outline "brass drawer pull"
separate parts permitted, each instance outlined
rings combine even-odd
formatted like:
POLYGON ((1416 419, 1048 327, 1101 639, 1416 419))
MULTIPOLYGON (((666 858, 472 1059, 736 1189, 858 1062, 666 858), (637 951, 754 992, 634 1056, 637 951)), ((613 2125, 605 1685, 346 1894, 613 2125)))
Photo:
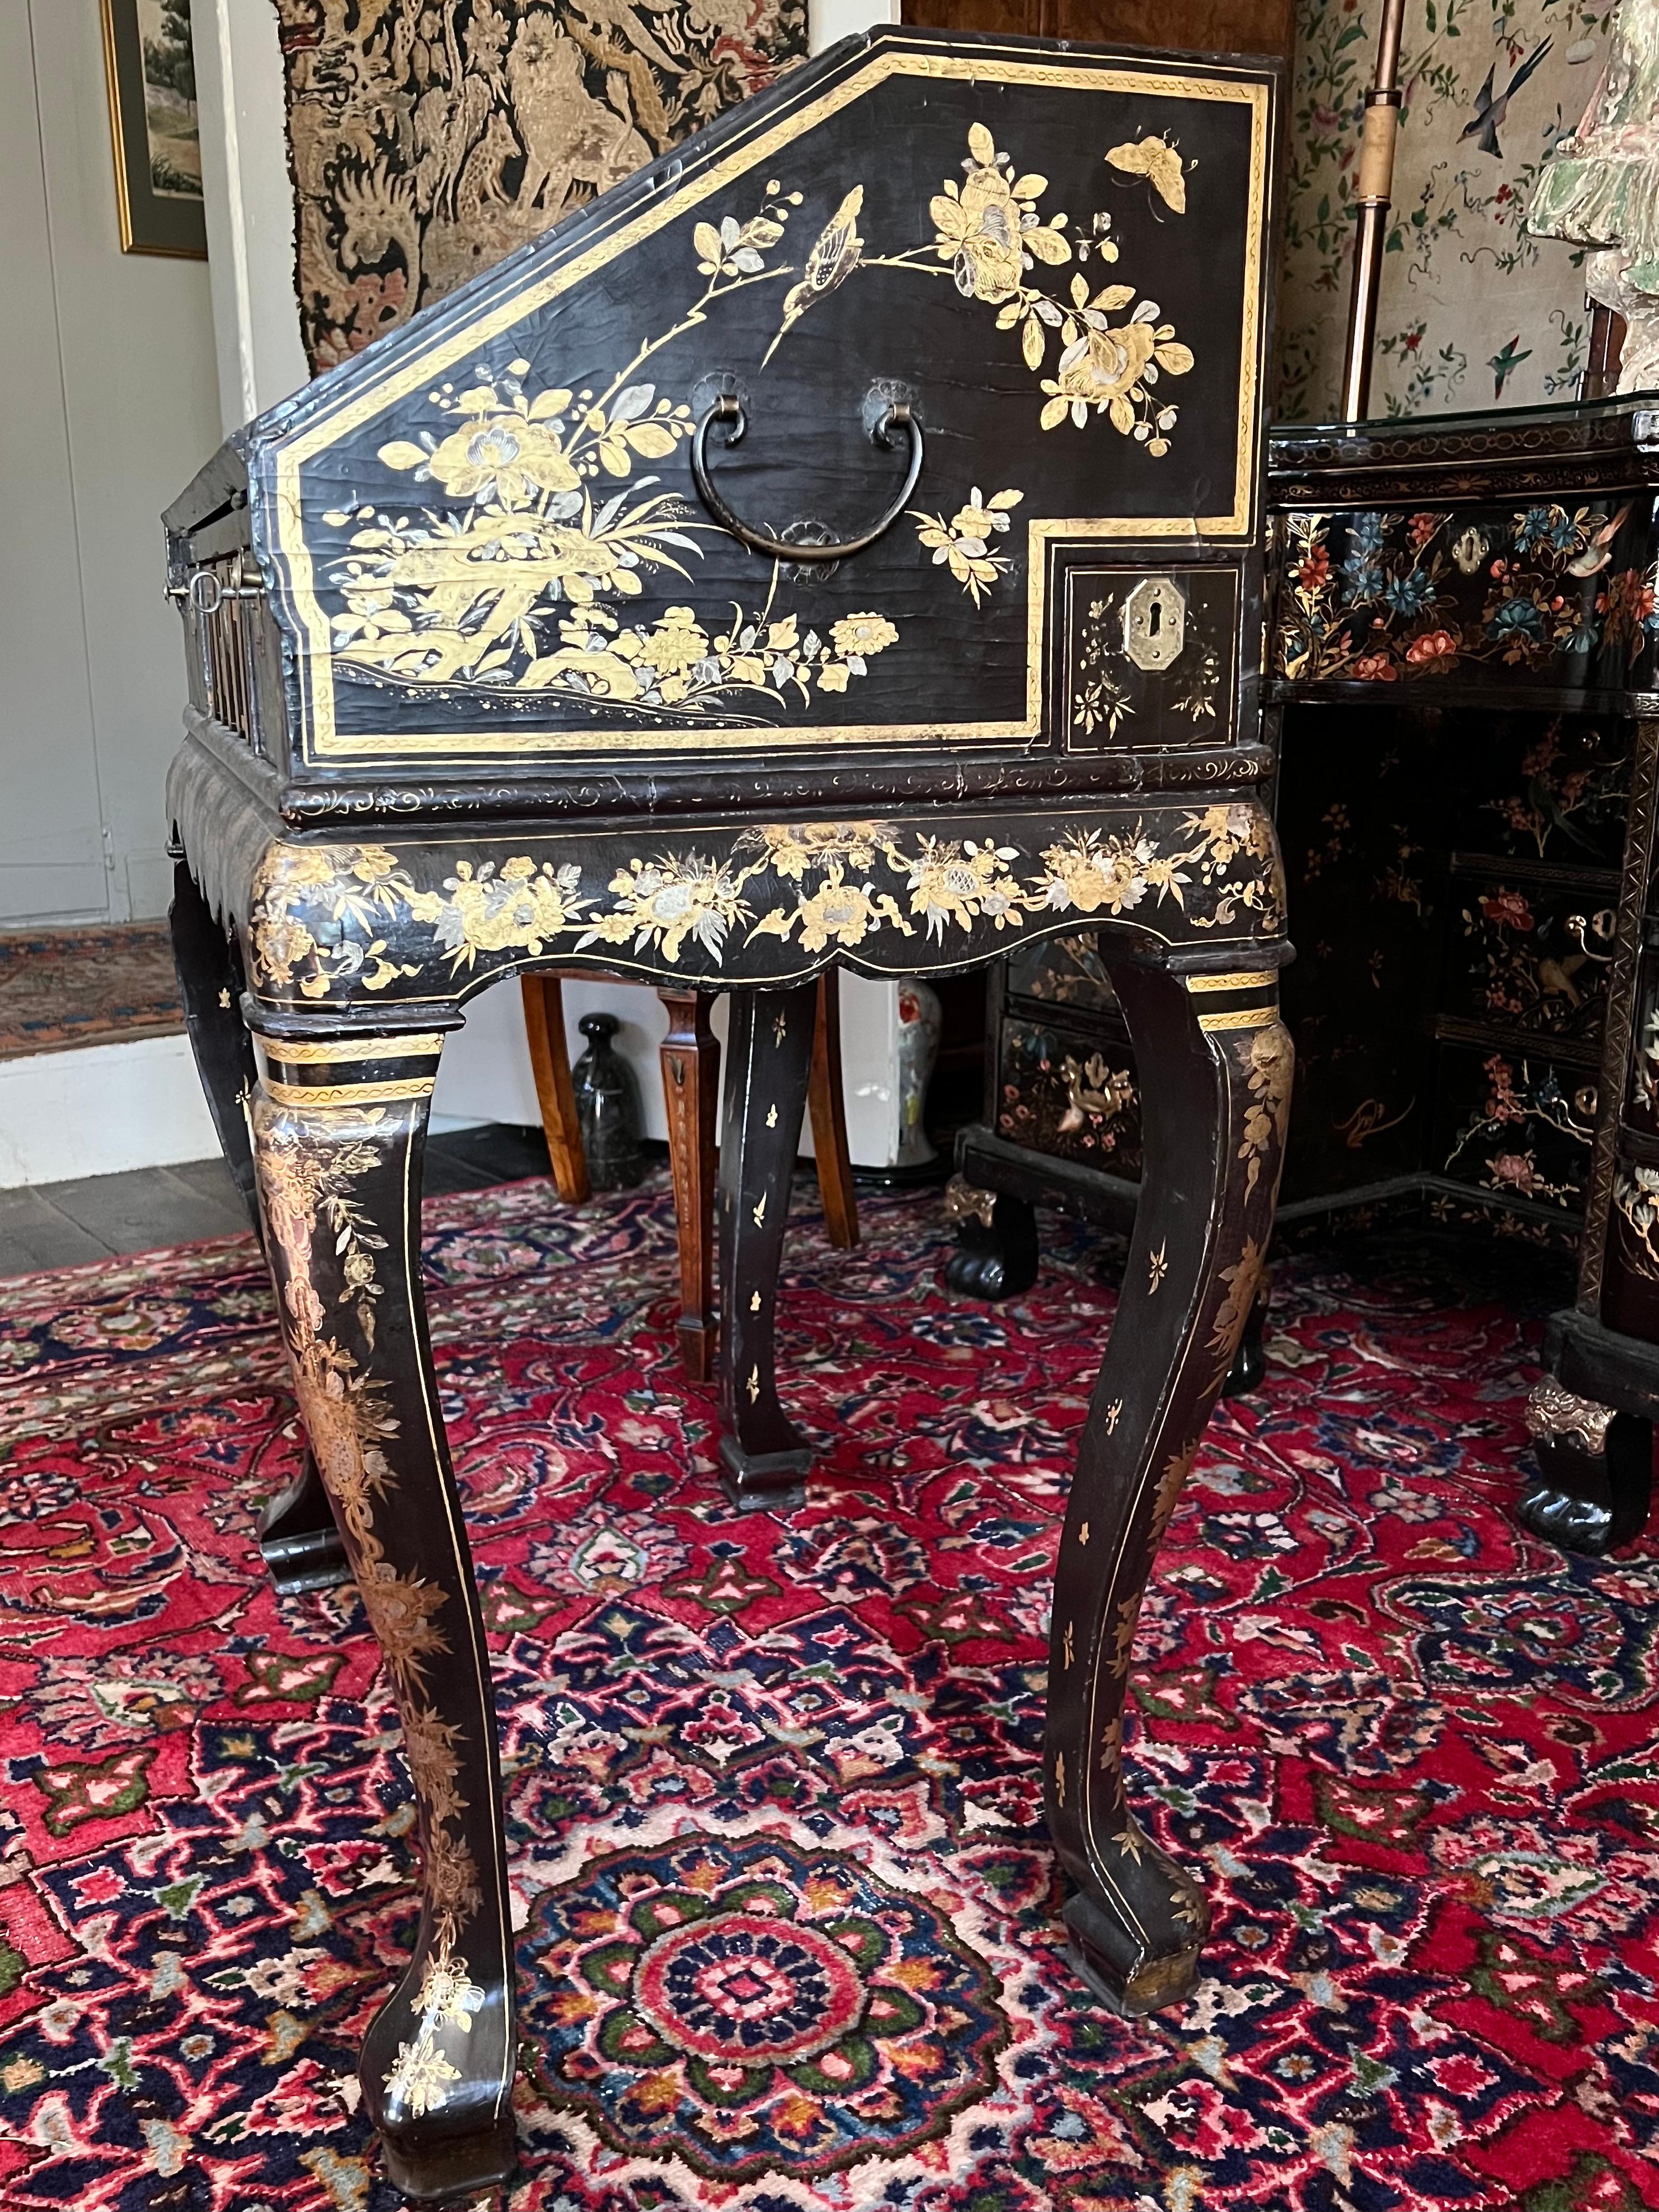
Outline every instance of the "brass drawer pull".
POLYGON ((915 491, 923 461, 923 434, 908 402, 890 404, 871 433, 873 444, 890 450, 890 430, 902 427, 909 435, 909 462, 903 485, 889 508, 869 531, 852 540, 827 543, 793 543, 769 535, 742 522, 715 489, 708 471, 706 447, 711 424, 732 425, 723 442, 729 447, 741 441, 748 426, 742 404, 734 394, 720 395, 700 422, 691 447, 691 470, 699 495, 713 518, 751 550, 782 562, 824 564, 847 558, 872 546, 900 516, 915 491))

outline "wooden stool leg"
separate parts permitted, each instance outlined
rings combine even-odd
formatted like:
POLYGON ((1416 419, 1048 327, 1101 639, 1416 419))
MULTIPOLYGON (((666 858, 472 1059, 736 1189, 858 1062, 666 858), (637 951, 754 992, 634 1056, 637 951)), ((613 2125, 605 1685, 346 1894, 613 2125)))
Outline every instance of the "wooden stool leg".
POLYGON ((572 1086, 562 1005, 562 983, 556 975, 530 975, 520 978, 526 1033, 544 1129, 549 1149, 552 1177, 559 1197, 567 1204, 579 1204, 589 1198, 590 1188, 572 1086))
POLYGON ((718 1162, 715 1138, 721 1050, 708 1020, 714 994, 702 990, 661 988, 658 994, 668 1013, 670 1026, 660 1048, 672 1183, 676 1204, 681 1300, 678 1333, 685 1373, 691 1381, 711 1379, 719 1328, 714 1313, 714 1195, 718 1162))
POLYGON ((821 1200, 830 1241, 837 1249, 854 1249, 860 1239, 847 1132, 842 1072, 838 970, 831 968, 819 978, 809 1088, 809 1106, 821 1200))

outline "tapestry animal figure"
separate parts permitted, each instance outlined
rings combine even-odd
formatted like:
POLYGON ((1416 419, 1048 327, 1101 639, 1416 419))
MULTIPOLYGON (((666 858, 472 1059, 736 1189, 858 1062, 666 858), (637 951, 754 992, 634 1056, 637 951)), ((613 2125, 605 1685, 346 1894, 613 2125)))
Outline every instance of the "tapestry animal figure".
POLYGON ((551 9, 545 0, 276 0, 285 70, 290 165, 296 199, 297 278, 303 342, 313 372, 332 366, 534 237, 559 218, 806 55, 806 0, 583 0, 551 9))
POLYGON ((527 162, 518 197, 521 209, 539 205, 551 219, 562 210, 574 184, 583 184, 601 191, 651 158, 650 145, 633 126, 630 117, 593 98, 585 88, 580 49, 556 27, 552 15, 542 10, 522 21, 508 58, 506 73, 527 162))

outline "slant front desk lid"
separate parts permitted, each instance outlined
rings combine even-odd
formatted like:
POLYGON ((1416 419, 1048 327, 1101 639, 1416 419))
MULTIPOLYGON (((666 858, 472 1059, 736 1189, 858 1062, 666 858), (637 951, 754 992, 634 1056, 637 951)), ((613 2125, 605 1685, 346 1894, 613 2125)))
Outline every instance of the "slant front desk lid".
POLYGON ((1205 541, 1243 550, 1256 534, 1263 339, 1259 312, 1271 167, 1273 67, 883 30, 834 49, 254 425, 244 436, 256 549, 285 641, 300 756, 315 765, 514 759, 521 765, 702 749, 1048 747, 1044 688, 1066 563, 1205 541), (808 546, 881 534, 841 561, 771 558, 714 519, 720 502, 761 537, 808 546), (693 479, 696 429, 726 395, 704 439, 713 507, 693 479))

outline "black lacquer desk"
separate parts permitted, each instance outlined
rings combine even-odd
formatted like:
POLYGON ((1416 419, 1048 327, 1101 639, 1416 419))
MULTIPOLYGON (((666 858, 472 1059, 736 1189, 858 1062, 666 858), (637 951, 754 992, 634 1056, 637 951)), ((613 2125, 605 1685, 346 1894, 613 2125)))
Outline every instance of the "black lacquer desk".
POLYGON ((260 1218, 315 1469, 275 1513, 282 1546, 325 1548, 331 1510, 398 1694, 423 1838, 422 1917, 410 1969, 367 2036, 362 2080, 395 2179, 428 2197, 479 2186, 511 2166, 512 1952, 488 1659, 433 1375, 417 1266, 422 1142, 441 1051, 470 996, 510 974, 556 964, 735 992, 720 1200, 723 1461, 736 1503, 775 1509, 799 1492, 809 1455, 781 1404, 773 1356, 775 1279, 812 1040, 815 976, 834 961, 889 976, 964 969, 1047 934, 1095 926, 1138 1045, 1148 1109, 1146 1191, 1127 1282, 1083 1443, 1056 1574, 1047 1765, 1049 1824, 1073 1891, 1066 1911, 1080 1970, 1115 2004, 1146 2011, 1188 1988, 1207 1918, 1200 1890, 1140 1834, 1121 1795, 1119 1717, 1142 1587, 1252 1299, 1272 1222, 1291 1070, 1275 978, 1287 948, 1258 725, 1262 363, 1277 92, 1274 69, 887 31, 839 47, 229 441, 168 514, 171 575, 187 625, 192 696, 168 799, 180 856, 174 922, 192 1036, 227 1152, 260 1218), (1058 703, 1082 688, 1101 704, 1085 725, 1058 703))

